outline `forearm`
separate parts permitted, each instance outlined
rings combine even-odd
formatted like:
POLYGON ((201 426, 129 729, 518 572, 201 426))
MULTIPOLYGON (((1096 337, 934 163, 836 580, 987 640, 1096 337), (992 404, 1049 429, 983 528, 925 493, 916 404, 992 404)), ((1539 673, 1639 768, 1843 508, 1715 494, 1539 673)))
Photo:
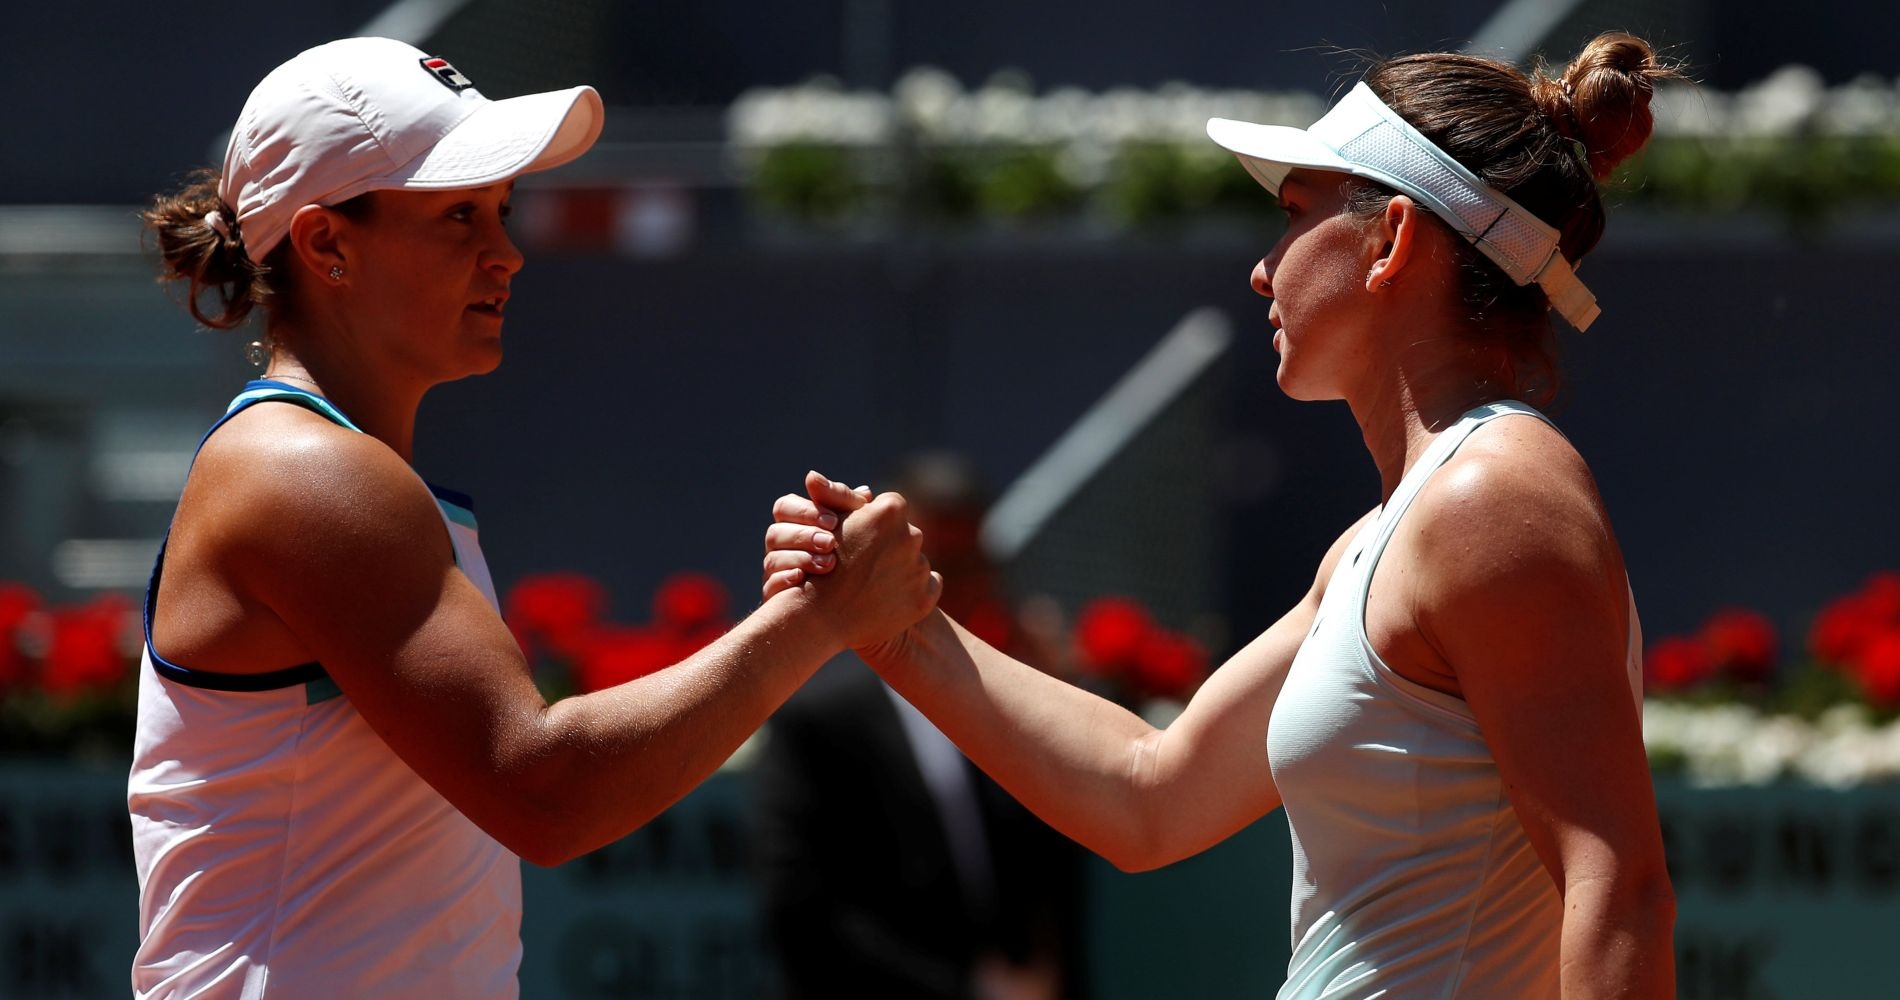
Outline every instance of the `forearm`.
POLYGON ((803 594, 792 592, 778 595, 717 640, 679 664, 612 688, 548 705, 532 725, 533 750, 523 754, 516 786, 529 791, 552 842, 535 862, 557 862, 604 845, 638 828, 707 778, 824 662, 841 651, 803 594))
POLYGON ((1651 877, 1571 883, 1564 896, 1565 913, 1561 943, 1562 993, 1563 1000, 1596 1000, 1600 998, 1638 998, 1650 1000, 1675 997, 1673 950, 1674 901, 1665 874, 1651 877))
POLYGON ((908 632, 904 640, 866 655, 890 684, 920 709, 983 770, 1051 826, 1118 865, 1138 868, 1151 854, 1152 810, 1144 807, 1145 792, 1153 777, 1154 750, 1161 733, 1122 707, 1016 661, 987 645, 941 613, 934 613, 908 632))

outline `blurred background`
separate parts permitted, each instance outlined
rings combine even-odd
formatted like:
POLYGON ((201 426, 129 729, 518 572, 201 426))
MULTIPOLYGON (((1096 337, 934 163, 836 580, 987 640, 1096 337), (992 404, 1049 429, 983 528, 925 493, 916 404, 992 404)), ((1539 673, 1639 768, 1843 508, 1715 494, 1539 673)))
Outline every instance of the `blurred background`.
MULTIPOLYGON (((888 488, 927 452, 964 487, 946 493, 985 621, 1044 665, 1164 721, 1207 672, 1296 601, 1329 541, 1377 501, 1377 478, 1343 405, 1293 405, 1275 389, 1266 309, 1245 278, 1280 232, 1271 197, 1201 136, 1209 115, 1306 125, 1357 77, 1362 55, 1454 48, 1561 65, 1599 30, 1630 29, 1686 65, 1695 83, 1658 94, 1656 138, 1610 185, 1611 226, 1584 273, 1606 313, 1587 336, 1563 331, 1567 382, 1554 416, 1592 464, 1620 534, 1649 643, 1646 727, 1681 908, 1677 945, 1683 997, 1875 995, 1879 948, 1900 897, 1900 534, 1890 527, 1900 232, 1900 8, 1863 1, 1788 8, 1756 0, 1445 0, 1439 3, 903 4, 888 0, 670 4, 569 0, 342 0, 273 6, 102 2, 9 8, 0 38, 0 86, 19 96, 0 160, 0 921, 0 996, 121 995, 137 928, 123 794, 141 591, 201 433, 250 373, 240 335, 200 331, 160 287, 133 213, 191 168, 220 162, 227 128, 257 78, 304 47, 348 34, 389 34, 449 58, 491 98, 591 82, 610 106, 602 143, 578 164, 521 182, 515 219, 530 263, 513 287, 506 363, 496 375, 438 389, 424 406, 417 466, 474 495, 509 617, 551 694, 590 689, 673 663, 750 608, 768 507, 810 468, 888 488)), ((1287 956, 1285 824, 1276 814, 1199 859, 1139 877, 1066 854, 1036 904, 1010 902, 1006 847, 973 882, 949 818, 926 828, 952 848, 922 875, 976 914, 916 935, 958 942, 929 961, 881 938, 884 957, 937 971, 890 995, 1266 997, 1287 956), (995 931, 1005 911, 1046 906, 1044 930, 995 931), (982 972, 991 952, 1020 975, 982 972)), ((584 860, 527 874, 526 996, 743 997, 798 994, 775 949, 814 888, 783 885, 785 817, 759 775, 787 775, 791 740, 764 738, 660 822, 584 860)), ((927 773, 913 804, 937 818, 954 814, 927 773)))

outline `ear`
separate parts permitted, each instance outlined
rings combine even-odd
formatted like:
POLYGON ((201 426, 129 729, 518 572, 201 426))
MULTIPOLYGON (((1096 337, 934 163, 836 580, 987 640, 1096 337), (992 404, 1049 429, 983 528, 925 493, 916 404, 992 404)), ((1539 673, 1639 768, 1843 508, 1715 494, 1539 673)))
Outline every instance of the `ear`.
POLYGON ((327 277, 337 269, 348 274, 345 246, 345 220, 335 212, 321 206, 307 205, 297 210, 293 215, 287 240, 292 248, 293 254, 303 267, 324 280, 335 281, 327 277))
POLYGON ((1423 213, 1410 196, 1399 194, 1389 199, 1385 209, 1372 228, 1373 234, 1383 242, 1368 270, 1365 290, 1375 294, 1396 282, 1416 257, 1419 243, 1423 236, 1423 213))

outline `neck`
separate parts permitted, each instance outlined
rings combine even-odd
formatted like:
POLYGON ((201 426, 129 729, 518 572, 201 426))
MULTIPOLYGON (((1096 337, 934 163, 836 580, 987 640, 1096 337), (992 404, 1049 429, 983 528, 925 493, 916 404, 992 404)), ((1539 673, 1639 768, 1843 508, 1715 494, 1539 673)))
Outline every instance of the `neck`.
POLYGON ((295 329, 273 328, 271 359, 265 370, 265 377, 274 377, 315 392, 332 402, 357 426, 395 451, 406 462, 413 462, 413 442, 416 414, 427 385, 415 385, 378 370, 379 366, 351 356, 346 338, 305 337, 295 329))
POLYGON ((1388 366, 1346 398, 1380 474, 1382 503, 1390 500, 1405 475, 1434 438, 1474 407, 1514 396, 1508 361, 1501 362, 1489 351, 1458 346, 1467 335, 1455 329, 1421 339, 1415 332, 1409 345, 1397 351, 1398 363, 1388 366))

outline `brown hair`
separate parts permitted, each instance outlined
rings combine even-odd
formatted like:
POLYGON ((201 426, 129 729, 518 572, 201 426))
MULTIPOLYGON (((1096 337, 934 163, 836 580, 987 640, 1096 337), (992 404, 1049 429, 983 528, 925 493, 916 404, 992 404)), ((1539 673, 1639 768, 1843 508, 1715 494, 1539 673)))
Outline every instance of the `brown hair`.
MULTIPOLYGON (((1600 34, 1555 78, 1540 64, 1528 74, 1505 62, 1465 54, 1435 53, 1398 57, 1375 63, 1363 79, 1378 97, 1426 137, 1481 178, 1560 231, 1559 249, 1574 265, 1599 242, 1606 219, 1597 183, 1647 143, 1654 123, 1649 108, 1655 81, 1679 75, 1675 69, 1660 62, 1647 42, 1622 32, 1600 34)), ((1468 317, 1482 334, 1504 338, 1520 361, 1540 362, 1549 369, 1554 394, 1556 371, 1546 295, 1536 284, 1519 286, 1472 245, 1459 240, 1459 267, 1468 317)), ((1349 210, 1365 213, 1380 211, 1393 191, 1368 183, 1348 201, 1349 210)))
POLYGON ((218 195, 219 176, 208 168, 192 172, 184 187, 175 192, 156 196, 149 208, 140 214, 143 223, 155 236, 162 263, 160 282, 188 281, 186 305, 192 316, 207 328, 232 329, 242 325, 254 307, 265 304, 275 293, 268 268, 252 260, 245 250, 236 211, 218 195), (228 237, 206 222, 206 216, 215 209, 220 213, 228 230, 228 237))
MULTIPOLYGON (((154 235, 162 262, 160 282, 187 281, 186 307, 198 322, 213 329, 234 329, 244 324, 255 308, 279 309, 287 302, 286 272, 280 267, 290 243, 283 241, 260 263, 248 254, 235 209, 218 195, 219 175, 208 167, 190 173, 184 186, 175 192, 157 195, 140 218, 154 235), (215 209, 221 214, 226 233, 207 223, 206 216, 215 209)), ((370 210, 369 193, 329 207, 350 218, 364 218, 370 210)))

